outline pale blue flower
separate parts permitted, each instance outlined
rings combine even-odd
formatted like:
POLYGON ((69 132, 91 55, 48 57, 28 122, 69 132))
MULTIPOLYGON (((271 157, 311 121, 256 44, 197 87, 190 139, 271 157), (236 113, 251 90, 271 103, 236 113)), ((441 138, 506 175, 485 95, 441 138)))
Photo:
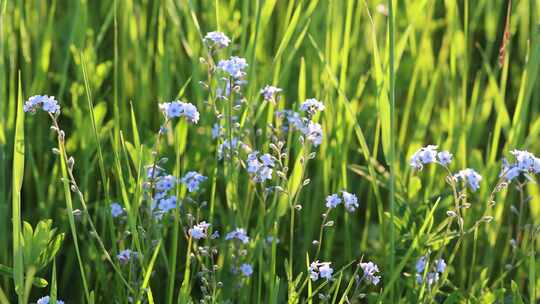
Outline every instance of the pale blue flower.
POLYGON ((249 238, 246 232, 243 228, 237 228, 231 232, 228 233, 225 238, 227 240, 237 239, 243 243, 246 244, 249 242, 249 238))
POLYGON ((216 123, 215 122, 212 128, 212 139, 215 139, 221 136, 223 132, 223 128, 220 124, 216 123))
POLYGON ((416 263, 416 272, 419 273, 423 273, 427 263, 427 256, 421 256, 416 263))
POLYGON ((363 277, 370 283, 376 286, 379 282, 381 277, 375 274, 379 273, 379 269, 377 265, 375 263, 371 262, 366 262, 368 263, 360 263, 360 267, 362 268, 364 275, 363 277))
POLYGON ((130 249, 126 249, 119 252, 120 253, 116 256, 119 261, 121 264, 125 264, 129 262, 132 259, 137 259, 138 257, 138 253, 136 252, 131 251, 130 249))
POLYGON ((338 195, 339 194, 333 194, 326 197, 326 207, 329 208, 334 208, 338 206, 341 202, 341 200, 338 195))
POLYGON ((224 33, 216 31, 212 31, 214 32, 208 32, 204 38, 205 39, 203 39, 206 45, 211 48, 221 49, 227 47, 231 41, 224 33))
POLYGON ((311 142, 315 147, 319 146, 322 142, 323 137, 323 133, 321 125, 317 123, 310 121, 309 121, 305 127, 301 130, 304 135, 305 135, 307 140, 311 142))
POLYGON ((176 196, 172 195, 159 201, 158 208, 161 212, 165 213, 176 208, 176 204, 177 200, 176 196))
POLYGON ((191 172, 187 172, 181 180, 182 184, 184 184, 187 188, 189 192, 195 192, 199 190, 200 184, 206 180, 208 178, 194 171, 189 171, 191 172))
POLYGON ((251 176, 253 180, 258 183, 262 183, 267 180, 271 180, 273 171, 272 168, 274 165, 274 160, 272 156, 268 154, 264 154, 260 158, 257 151, 256 151, 249 154, 247 160, 247 171, 251 176))
POLYGON ((431 163, 436 161, 437 153, 437 146, 435 145, 428 145, 428 146, 420 148, 419 150, 415 152, 411 158, 410 163, 410 164, 413 168, 417 170, 421 170, 423 167, 423 165, 431 163))
POLYGON ((438 259, 436 260, 435 261, 435 268, 437 272, 444 273, 445 269, 446 269, 447 265, 444 259, 438 259))
POLYGON ((438 161, 440 164, 445 166, 451 163, 453 156, 450 152, 446 151, 442 151, 437 154, 438 161))
POLYGON ((189 233, 192 237, 193 238, 198 240, 199 239, 208 237, 207 236, 208 229, 210 226, 210 224, 204 221, 202 222, 201 222, 189 229, 189 233))
MULTIPOLYGON (((44 296, 46 297, 43 297, 37 300, 36 304, 49 304, 50 302, 50 297, 48 296, 44 296)), ((64 304, 64 301, 57 299, 56 302, 58 304, 64 304)))
POLYGON ((349 212, 353 212, 359 207, 358 200, 357 196, 346 191, 342 191, 343 200, 345 205, 345 207, 349 212))
POLYGON ((473 191, 475 191, 479 189, 480 185, 480 181, 482 180, 482 176, 478 174, 475 170, 468 168, 460 171, 456 174, 453 176, 457 179, 461 179, 466 182, 473 191))
POLYGON ((260 92, 264 99, 264 100, 268 101, 272 101, 275 100, 275 96, 279 93, 283 91, 281 90, 283 89, 269 85, 266 85, 260 92))
POLYGON ((115 202, 110 205, 111 210, 111 214, 113 218, 116 218, 120 216, 124 213, 124 211, 121 205, 115 202))
POLYGON ((171 175, 167 175, 165 176, 159 177, 159 178, 156 183, 156 189, 160 191, 167 191, 171 189, 175 186, 177 181, 176 177, 175 177, 171 175))
POLYGON ((52 114, 56 114, 60 112, 60 107, 57 101, 54 96, 40 95, 36 95, 30 97, 25 103, 23 107, 24 112, 35 113, 37 109, 41 109, 52 114))
POLYGON ((318 260, 311 263, 308 269, 310 276, 310 277, 312 281, 316 281, 320 278, 324 278, 328 280, 332 279, 333 270, 330 266, 332 262, 319 262, 318 260))
POLYGON ((309 99, 307 99, 301 104, 300 109, 306 113, 311 116, 317 113, 317 112, 321 112, 325 110, 325 107, 323 103, 313 98, 309 99))
POLYGON ((218 63, 217 68, 222 71, 226 73, 230 76, 236 80, 242 78, 246 75, 245 70, 248 66, 247 61, 243 58, 233 56, 226 60, 220 60, 218 63))
POLYGON ((241 273, 246 277, 247 277, 251 276, 253 272, 253 267, 249 264, 245 263, 241 265, 240 268, 241 273))
POLYGON ((194 105, 190 103, 186 103, 179 101, 175 101, 169 102, 159 104, 160 109, 168 119, 172 119, 184 116, 189 122, 193 123, 197 123, 199 119, 200 115, 197 109, 194 105))

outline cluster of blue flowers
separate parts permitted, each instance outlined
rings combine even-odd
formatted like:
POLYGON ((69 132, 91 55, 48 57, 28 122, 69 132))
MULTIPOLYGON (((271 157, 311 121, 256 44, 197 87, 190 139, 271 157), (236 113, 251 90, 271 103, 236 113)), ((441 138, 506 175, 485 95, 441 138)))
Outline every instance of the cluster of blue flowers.
MULTIPOLYGON (((450 152, 446 151, 437 152, 438 146, 434 145, 429 145, 421 148, 413 154, 410 160, 410 165, 413 169, 418 170, 422 170, 424 165, 432 163, 436 163, 448 168, 448 165, 451 163, 453 156, 450 152)), ((482 176, 472 168, 466 168, 453 175, 453 179, 456 181, 461 180, 469 186, 471 190, 476 191, 479 189, 482 176)))
POLYGON ((225 240, 232 240, 236 239, 243 243, 243 244, 247 244, 249 241, 249 237, 246 232, 245 229, 241 228, 236 228, 236 229, 230 232, 226 235, 225 240))
MULTIPOLYGON (((49 304, 50 302, 51 301, 49 296, 44 296, 46 297, 43 297, 37 300, 36 304, 49 304)), ((56 302, 58 304, 64 304, 64 301, 57 299, 56 302)))
POLYGON ((411 158, 410 163, 411 167, 417 170, 422 170, 424 165, 431 163, 438 163, 444 166, 446 166, 450 164, 452 160, 453 156, 450 152, 446 151, 438 152, 437 150, 438 146, 434 145, 430 145, 421 148, 415 152, 411 158))
POLYGON ((199 190, 200 186, 201 183, 207 180, 207 177, 202 175, 195 171, 190 171, 185 174, 180 180, 180 182, 186 186, 189 192, 195 192, 199 190))
POLYGON ((35 113, 39 108, 51 114, 60 114, 60 107, 57 101, 54 96, 40 95, 36 95, 29 98, 25 103, 23 107, 24 112, 35 113))
POLYGON ((511 181, 519 176, 523 176, 527 177, 527 174, 540 174, 540 159, 533 154, 527 151, 519 150, 514 150, 510 153, 515 157, 516 161, 513 163, 509 163, 505 158, 503 161, 503 168, 501 172, 501 177, 508 181, 511 181))
POLYGON ((343 202, 344 202, 345 207, 349 212, 353 212, 359 207, 357 195, 350 193, 346 191, 341 191, 342 199, 339 196, 339 194, 332 194, 326 197, 326 207, 331 209, 335 208, 343 202))
POLYGON ((126 264, 132 260, 132 259, 136 259, 139 257, 139 253, 131 250, 130 249, 126 249, 119 252, 116 256, 121 265, 122 264, 126 264))
POLYGON ((318 260, 311 263, 308 269, 310 277, 312 281, 316 281, 320 278, 323 278, 331 281, 333 272, 334 271, 332 267, 330 267, 331 263, 332 262, 319 262, 318 260))
POLYGON ((210 49, 221 49, 227 47, 231 41, 225 34, 221 32, 214 31, 206 34, 203 41, 210 49))
POLYGON ((377 265, 375 263, 371 262, 366 262, 368 263, 360 263, 360 267, 362 268, 363 272, 363 278, 368 282, 373 285, 377 285, 380 281, 381 277, 375 274, 379 273, 379 269, 377 265))
POLYGON ((192 104, 179 101, 168 102, 159 104, 159 107, 167 119, 171 119, 175 118, 184 117, 191 123, 198 123, 200 115, 196 107, 192 104))
MULTIPOLYGON (((446 263, 444 259, 436 259, 431 267, 431 271, 428 271, 425 277, 427 285, 431 286, 439 280, 440 275, 442 275, 446 269, 446 263)), ((422 284, 424 281, 424 272, 428 263, 428 255, 419 258, 416 264, 416 279, 418 284, 422 284)))
POLYGON ((199 223, 198 223, 188 230, 189 233, 192 238, 197 240, 205 238, 207 238, 208 234, 208 229, 212 225, 204 221, 203 221, 199 223))
POLYGON ((259 152, 256 151, 249 154, 247 160, 247 172, 251 175, 253 180, 257 183, 262 183, 266 181, 272 179, 272 174, 275 163, 274 157, 266 153, 260 156, 259 157, 259 152))

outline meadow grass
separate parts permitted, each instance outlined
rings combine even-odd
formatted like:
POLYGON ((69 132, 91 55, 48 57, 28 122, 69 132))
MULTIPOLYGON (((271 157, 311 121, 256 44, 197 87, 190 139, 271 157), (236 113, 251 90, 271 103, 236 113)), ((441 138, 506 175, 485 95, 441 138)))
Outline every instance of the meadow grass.
POLYGON ((537 257, 540 210, 540 190, 534 168, 509 181, 512 167, 505 167, 503 159, 515 163, 514 149, 540 154, 540 100, 538 80, 540 61, 540 6, 537 1, 479 0, 471 1, 383 0, 249 0, 115 0, 111 1, 59 0, 38 1, 0 0, 0 250, 0 303, 34 303, 43 296, 78 303, 538 303, 540 288, 537 257), (61 108, 59 115, 41 110, 24 112, 23 105, 33 95, 54 95, 61 108), (184 179, 162 193, 177 200, 151 205, 167 173, 180 179, 192 170, 201 174, 200 180, 184 179), (232 56, 244 57, 248 65, 235 77, 218 63, 232 56), (221 31, 232 40, 221 50, 204 37, 211 31, 221 31), (190 102, 201 116, 193 119, 192 112, 172 115, 175 106, 189 111, 187 104, 161 105, 176 100, 190 102), (426 147, 429 143, 454 155, 450 164, 426 147), (264 99, 260 90, 270 84, 283 90, 264 99), (322 102, 324 108, 303 109, 310 97, 322 102), (326 207, 328 196, 334 194, 337 207, 326 207), (474 192, 476 176, 467 167, 483 176, 474 192), (212 134, 215 122, 220 123, 219 135, 212 134))

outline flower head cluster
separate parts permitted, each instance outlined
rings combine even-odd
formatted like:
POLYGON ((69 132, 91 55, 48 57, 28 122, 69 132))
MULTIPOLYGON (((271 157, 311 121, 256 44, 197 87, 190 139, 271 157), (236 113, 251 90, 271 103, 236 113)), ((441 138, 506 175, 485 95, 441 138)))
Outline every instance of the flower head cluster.
POLYGON ((482 176, 479 174, 473 169, 468 168, 466 169, 460 170, 458 173, 454 175, 455 180, 456 179, 461 179, 468 184, 470 188, 474 191, 478 190, 480 186, 480 181, 482 180, 482 176))
POLYGON ((421 148, 415 152, 411 158, 410 163, 411 167, 417 170, 421 170, 424 165, 431 163, 437 162, 445 166, 451 163, 453 155, 447 151, 437 152, 438 146, 434 145, 430 145, 421 148))
POLYGON ((190 171, 185 174, 181 179, 181 183, 185 185, 187 188, 189 192, 194 192, 198 191, 199 188, 201 183, 208 179, 207 178, 207 177, 202 175, 197 172, 193 171, 190 171))
POLYGON ((237 228, 236 229, 228 233, 225 238, 227 240, 231 240, 236 239, 240 241, 245 244, 246 244, 249 242, 249 238, 244 228, 237 228))
POLYGON ((379 282, 381 277, 375 274, 379 273, 379 269, 377 265, 375 263, 371 262, 366 262, 368 263, 360 263, 360 267, 362 268, 364 274, 363 278, 364 278, 370 283, 374 285, 378 285, 379 282))
POLYGON ((253 180, 257 183, 262 183, 267 180, 271 180, 273 171, 274 163, 274 158, 269 154, 264 154, 259 157, 259 153, 256 151, 249 154, 247 160, 247 172, 251 175, 253 180))
POLYGON ((333 270, 330 266, 332 262, 319 262, 318 260, 311 263, 308 269, 310 276, 310 277, 312 281, 316 281, 320 278, 324 278, 328 280, 332 279, 332 276, 333 270))
POLYGON ((269 101, 274 101, 276 97, 276 95, 283 91, 281 90, 283 89, 274 86, 268 85, 266 85, 260 92, 264 99, 264 100, 269 101))
POLYGON ((137 259, 139 255, 138 253, 130 250, 131 249, 127 249, 119 252, 120 253, 116 256, 119 261, 121 264, 125 264, 129 262, 132 259, 137 259))
POLYGON ((248 65, 246 59, 235 56, 232 56, 228 59, 224 60, 220 60, 218 63, 217 68, 227 74, 231 77, 236 80, 243 78, 246 74, 245 70, 248 65))
POLYGON ((301 104, 300 109, 306 113, 310 116, 314 116, 317 112, 321 111, 321 112, 325 110, 325 107, 322 102, 319 101, 313 98, 309 98, 311 99, 307 99, 301 104))
POLYGON ((197 124, 199 120, 200 115, 196 107, 192 104, 179 101, 175 101, 169 102, 159 104, 159 109, 163 112, 167 119, 171 119, 184 116, 189 122, 197 124))
POLYGON ((348 192, 346 191, 341 191, 341 195, 342 197, 340 198, 339 194, 332 194, 326 197, 326 204, 325 204, 327 208, 335 208, 343 202, 344 202, 345 208, 350 212, 354 212, 359 206, 358 199, 356 195, 348 192))
POLYGON ((124 211, 121 205, 115 202, 110 205, 111 210, 111 214, 113 218, 116 218, 120 216, 124 213, 124 211))
POLYGON ((343 200, 346 208, 349 212, 353 212, 354 211, 359 207, 358 200, 357 196, 348 192, 344 191, 342 191, 343 200))
MULTIPOLYGON (((446 262, 442 259, 436 259, 433 264, 430 271, 426 274, 426 281, 429 287, 435 283, 439 280, 439 274, 443 274, 446 269, 446 262)), ((416 279, 419 284, 423 284, 423 274, 426 268, 428 261, 428 256, 423 256, 419 258, 416 264, 416 279)))
POLYGON ((245 263, 241 265, 239 269, 243 276, 248 277, 252 275, 253 273, 253 269, 252 265, 245 263))
POLYGON ((195 225, 191 228, 189 229, 189 233, 193 239, 197 239, 205 238, 207 237, 208 229, 210 226, 210 224, 204 221, 195 225))
POLYGON ((334 208, 338 206, 342 202, 341 199, 338 194, 333 194, 326 197, 326 207, 329 208, 334 208))
POLYGON ((323 136, 322 126, 319 124, 315 122, 311 121, 309 121, 301 131, 306 137, 306 139, 312 143, 315 147, 319 146, 322 142, 323 136))
POLYGON ((284 110, 276 113, 277 116, 286 118, 289 126, 301 132, 306 139, 310 142, 316 147, 322 143, 323 137, 323 133, 322 126, 318 123, 315 122, 310 119, 303 117, 297 112, 290 110, 284 110))
POLYGON ((147 169, 147 178, 148 180, 145 184, 146 190, 153 194, 152 198, 151 209, 157 219, 161 219, 164 214, 176 208, 177 200, 177 196, 170 194, 173 193, 178 180, 175 176, 167 174, 163 168, 151 165, 147 169))
POLYGON ((540 173, 540 159, 533 154, 527 151, 518 150, 514 150, 510 152, 515 158, 517 162, 510 164, 505 160, 503 160, 503 168, 501 173, 501 177, 508 181, 511 181, 515 178, 529 173, 538 174, 540 173))
POLYGON ((231 41, 224 33, 216 31, 212 31, 207 33, 203 40, 206 45, 210 48, 222 49, 228 46, 231 41))
MULTIPOLYGON (((49 304, 50 302, 50 297, 48 296, 44 296, 46 297, 43 297, 37 300, 36 304, 49 304)), ((64 301, 57 299, 56 302, 58 304, 64 304, 64 301)))
POLYGON ((60 113, 60 107, 57 101, 54 96, 40 95, 36 95, 29 98, 25 103, 23 107, 24 112, 35 113, 38 109, 42 109, 42 110, 52 114, 56 114, 60 113))
POLYGON ((233 136, 232 140, 226 139, 223 142, 223 143, 218 146, 218 159, 221 159, 220 160, 224 158, 228 159, 232 157, 233 154, 237 153, 240 148, 244 149, 245 150, 250 150, 250 147, 246 144, 245 144, 237 138, 233 136))

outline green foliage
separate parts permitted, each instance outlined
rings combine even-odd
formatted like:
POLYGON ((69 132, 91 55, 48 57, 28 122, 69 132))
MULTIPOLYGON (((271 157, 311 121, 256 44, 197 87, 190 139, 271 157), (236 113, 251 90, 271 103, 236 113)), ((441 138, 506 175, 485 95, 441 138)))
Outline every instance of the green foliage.
POLYGON ((24 222, 24 223, 21 235, 22 247, 24 259, 24 268, 34 267, 38 271, 42 269, 50 263, 54 259, 61 247, 64 237, 64 233, 56 234, 57 229, 52 227, 52 220, 41 220, 36 226, 35 231, 28 222, 24 222))

